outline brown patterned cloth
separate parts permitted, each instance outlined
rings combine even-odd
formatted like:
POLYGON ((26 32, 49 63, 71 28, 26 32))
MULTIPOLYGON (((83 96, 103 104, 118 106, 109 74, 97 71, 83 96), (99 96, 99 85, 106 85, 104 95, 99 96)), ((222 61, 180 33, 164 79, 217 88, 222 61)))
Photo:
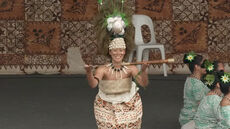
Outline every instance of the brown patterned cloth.
MULTIPOLYGON (((201 0, 194 1, 188 0, 160 0, 147 1, 137 0, 136 5, 136 13, 140 14, 144 14, 150 16, 153 20, 155 33, 157 42, 163 44, 165 47, 166 54, 166 58, 175 58, 175 64, 169 64, 170 67, 174 68, 183 65, 182 59, 184 54, 190 51, 193 51, 202 55, 212 60, 219 60, 222 62, 229 63, 230 59, 227 55, 229 54, 230 47, 229 43, 230 35, 229 37, 230 25, 229 16, 230 8, 230 1, 226 0, 209 0, 211 1, 201 0), (167 13, 169 15, 166 15, 162 12, 171 11, 167 13), (163 10, 167 8, 167 10, 163 10)), ((159 51, 155 50, 150 52, 150 60, 161 59, 159 51)), ((146 41, 149 37, 149 33, 146 33, 146 28, 143 27, 144 32, 143 35, 146 41)))
POLYGON ((47 23, 39 22, 41 23, 35 22, 31 22, 26 25, 26 28, 27 41, 26 46, 26 53, 29 54, 59 54, 61 53, 60 38, 60 24, 55 22, 47 23))
POLYGON ((67 20, 80 20, 82 21, 87 20, 91 20, 96 14, 98 10, 96 9, 98 9, 97 5, 97 1, 95 0, 63 0, 62 3, 62 8, 63 12, 62 13, 62 17, 67 20))
POLYGON ((155 0, 151 1, 143 0, 136 0, 136 13, 139 14, 144 14, 149 16, 153 18, 154 19, 158 19, 156 20, 162 19, 166 20, 167 19, 171 19, 172 17, 172 11, 171 0, 155 0))
POLYGON ((12 19, 23 20, 24 18, 24 0, 1 0, 0 3, 0 19, 12 19))
POLYGON ((142 104, 140 96, 137 92, 136 94, 129 102, 125 103, 112 104, 112 103, 104 101, 97 95, 95 100, 94 103, 94 112, 98 128, 99 129, 139 129, 141 128, 142 116, 143 115, 142 108, 142 104))
MULTIPOLYGON (((96 39, 91 21, 98 11, 97 0, 0 0, 0 68, 21 67, 17 70, 23 70, 23 68, 33 68, 34 71, 38 67, 50 70, 55 67, 63 69, 68 65, 66 56, 68 48, 73 47, 79 47, 84 61, 91 64, 102 64, 109 60, 105 57, 101 55, 97 55, 96 39)), ((165 46, 166 58, 173 58, 177 61, 169 67, 174 67, 183 66, 182 60, 183 54, 191 50, 197 53, 204 55, 213 60, 216 59, 226 63, 230 63, 229 51, 230 49, 230 19, 230 0, 140 0, 125 0, 127 6, 131 6, 135 13, 149 15, 153 20, 155 33, 157 42, 165 46)), ((160 59, 160 55, 159 51, 152 50, 150 53, 150 60, 160 59)), ((145 42, 150 41, 149 29, 143 26, 143 34, 145 42)))
POLYGON ((228 0, 210 0, 209 3, 209 17, 212 19, 221 19, 230 18, 230 1, 228 0))
POLYGON ((207 24, 203 22, 174 22, 173 31, 174 42, 173 43, 174 51, 177 53, 186 53, 190 51, 203 52, 205 53, 207 50, 207 30, 207 24))

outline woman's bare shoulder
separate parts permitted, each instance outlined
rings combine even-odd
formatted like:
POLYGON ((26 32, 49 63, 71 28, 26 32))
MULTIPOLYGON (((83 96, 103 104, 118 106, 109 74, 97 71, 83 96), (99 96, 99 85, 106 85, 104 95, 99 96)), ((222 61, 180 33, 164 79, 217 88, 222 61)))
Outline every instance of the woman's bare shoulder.
POLYGON ((95 75, 96 76, 101 79, 103 78, 103 77, 106 73, 106 69, 108 68, 104 65, 101 65, 96 68, 94 73, 95 75))
POLYGON ((230 105, 230 103, 228 99, 227 98, 223 98, 221 102, 220 103, 221 106, 226 106, 230 105))
POLYGON ((106 65, 101 65, 96 68, 96 69, 102 71, 100 70, 105 70, 109 67, 106 65))

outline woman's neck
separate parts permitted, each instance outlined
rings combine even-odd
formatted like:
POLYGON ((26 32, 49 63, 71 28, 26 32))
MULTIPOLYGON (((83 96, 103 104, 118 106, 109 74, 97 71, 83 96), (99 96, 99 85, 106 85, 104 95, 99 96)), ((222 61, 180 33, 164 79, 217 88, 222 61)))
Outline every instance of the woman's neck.
POLYGON ((215 94, 219 96, 222 96, 222 92, 221 92, 220 88, 215 87, 214 89, 210 91, 211 94, 215 94))
POLYGON ((201 74, 197 72, 194 71, 191 75, 191 77, 192 77, 196 78, 200 80, 201 78, 201 74))
POLYGON ((112 64, 116 67, 120 67, 122 62, 118 62, 112 61, 112 64))
POLYGON ((222 106, 229 106, 230 104, 230 93, 229 93, 225 95, 220 104, 222 106))
POLYGON ((230 93, 229 93, 224 96, 230 98, 230 93))

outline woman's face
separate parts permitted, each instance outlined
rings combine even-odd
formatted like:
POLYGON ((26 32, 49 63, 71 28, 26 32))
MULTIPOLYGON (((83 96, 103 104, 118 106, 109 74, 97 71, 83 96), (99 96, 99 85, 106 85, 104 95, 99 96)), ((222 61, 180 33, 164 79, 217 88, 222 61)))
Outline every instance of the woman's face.
POLYGON ((125 54, 125 49, 121 48, 114 48, 116 49, 111 49, 109 52, 109 53, 111 57, 113 62, 118 63, 122 62, 123 59, 125 54))
POLYGON ((206 74, 206 70, 205 67, 201 67, 205 65, 202 65, 205 59, 203 59, 200 65, 196 65, 198 66, 196 67, 199 72, 203 75, 204 74, 206 74))
POLYGON ((222 63, 218 63, 218 67, 217 70, 220 71, 222 70, 225 71, 224 64, 222 63))
POLYGON ((216 85, 217 88, 220 88, 220 84, 218 82, 216 85))

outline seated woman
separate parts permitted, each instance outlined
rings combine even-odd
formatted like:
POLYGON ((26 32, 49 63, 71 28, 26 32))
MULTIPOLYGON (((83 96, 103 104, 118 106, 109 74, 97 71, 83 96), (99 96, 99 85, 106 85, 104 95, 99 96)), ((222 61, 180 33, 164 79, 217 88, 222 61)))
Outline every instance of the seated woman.
POLYGON ((222 92, 220 91, 220 87, 219 83, 218 74, 219 71, 224 71, 224 67, 223 67, 222 63, 221 63, 217 61, 212 62, 206 61, 205 63, 205 67, 208 74, 205 75, 203 80, 210 90, 210 92, 204 97, 200 103, 199 107, 198 107, 196 115, 194 119, 195 123, 195 128, 198 129, 218 129, 218 120, 219 122, 217 108, 219 105, 222 98, 222 92))
POLYGON ((214 71, 225 71, 224 64, 221 62, 216 60, 213 62, 214 66, 214 71))
POLYGON ((184 63, 188 64, 190 70, 192 74, 189 77, 188 76, 184 85, 184 105, 180 112, 179 121, 182 128, 189 128, 191 125, 194 129, 195 124, 193 120, 200 102, 203 98, 209 91, 209 89, 204 84, 201 80, 201 77, 206 73, 206 69, 204 68, 202 64, 204 60, 204 58, 200 55, 196 55, 195 53, 191 52, 187 54, 185 54, 184 59, 184 63))
POLYGON ((220 83, 220 88, 222 92, 224 95, 224 96, 220 103, 220 106, 218 107, 219 115, 220 122, 219 125, 221 128, 222 129, 229 129, 230 127, 230 75, 229 73, 225 73, 223 72, 219 75, 220 83))
POLYGON ((220 65, 217 64, 222 64, 217 62, 213 63, 206 61, 207 62, 205 66, 206 66, 206 70, 208 74, 205 75, 203 81, 204 79, 204 83, 209 87, 210 91, 202 100, 199 105, 195 118, 194 117, 195 127, 197 129, 217 129, 219 128, 218 121, 219 123, 217 107, 219 106, 220 102, 222 99, 222 93, 220 90, 220 88, 218 76, 217 76, 219 71, 223 71, 224 69, 225 68, 220 65))

